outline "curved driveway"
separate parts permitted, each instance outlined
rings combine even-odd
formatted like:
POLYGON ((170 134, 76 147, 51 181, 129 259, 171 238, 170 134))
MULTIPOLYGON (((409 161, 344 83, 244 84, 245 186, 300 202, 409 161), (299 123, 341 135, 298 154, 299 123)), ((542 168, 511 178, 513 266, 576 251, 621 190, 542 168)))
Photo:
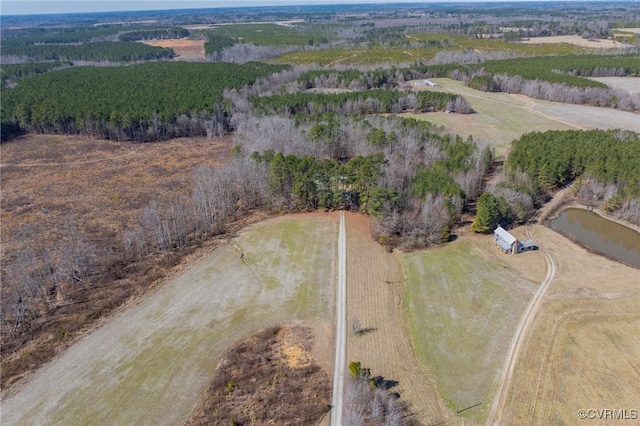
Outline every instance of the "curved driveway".
MULTIPOLYGON (((540 308, 541 303, 551 283, 555 276, 556 270, 554 260, 545 249, 540 247, 547 261, 547 275, 530 302, 519 324, 511 343, 509 350, 502 372, 495 397, 490 407, 486 422, 487 425, 495 425, 500 423, 500 417, 505 404, 513 373, 520 351, 531 324, 540 308)), ((533 239, 531 232, 531 225, 526 228, 527 238, 533 239)))

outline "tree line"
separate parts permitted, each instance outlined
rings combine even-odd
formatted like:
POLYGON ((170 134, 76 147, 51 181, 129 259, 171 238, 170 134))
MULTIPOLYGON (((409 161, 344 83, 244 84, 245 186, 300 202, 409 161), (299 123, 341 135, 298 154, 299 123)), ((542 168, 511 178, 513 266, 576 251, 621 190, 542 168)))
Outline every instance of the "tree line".
POLYGON ((574 181, 575 192, 583 203, 605 209, 618 218, 640 225, 640 135, 630 131, 610 130, 562 131, 535 132, 524 135, 514 142, 505 166, 505 172, 500 180, 481 195, 478 201, 477 214, 473 227, 476 232, 492 232, 497 224, 524 223, 538 206, 546 199, 548 193, 574 181))
POLYGON ((15 64, 0 64, 0 78, 2 82, 2 86, 5 87, 8 83, 13 82, 34 74, 39 74, 67 67, 73 66, 72 62, 67 61, 65 62, 44 62, 15 64))
POLYGON ((2 105, 3 121, 30 132, 42 133, 82 134, 110 139, 144 141, 191 135, 221 134, 229 130, 229 104, 223 101, 224 88, 239 88, 251 83, 259 77, 283 70, 286 66, 256 63, 241 65, 221 63, 217 64, 174 62, 156 62, 123 67, 75 67, 50 73, 36 75, 20 81, 16 88, 3 90, 2 105))
POLYGON ((127 31, 122 33, 118 36, 118 40, 123 42, 130 41, 148 40, 167 39, 175 39, 187 37, 190 35, 189 30, 181 27, 164 27, 166 28, 147 29, 143 29, 132 31, 127 31))
POLYGON ((98 28, 92 27, 74 27, 22 28, 10 29, 2 31, 2 40, 3 48, 9 46, 20 46, 42 44, 71 44, 90 43, 98 41, 114 41, 118 40, 125 41, 132 41, 141 39, 135 37, 154 34, 163 35, 171 34, 177 37, 184 37, 189 35, 188 30, 180 27, 171 27, 152 25, 106 25, 98 28), (127 39, 128 33, 133 34, 133 38, 127 39))
POLYGON ((474 112, 465 99, 457 95, 443 92, 429 91, 416 92, 408 91, 374 89, 364 91, 337 93, 320 93, 302 92, 279 95, 251 97, 250 101, 254 109, 262 114, 311 115, 329 113, 362 114, 399 113, 407 111, 418 112, 444 111, 466 113, 474 112))
POLYGON ((2 53, 3 57, 29 58, 33 61, 70 61, 123 62, 144 61, 170 59, 175 56, 172 49, 155 46, 151 46, 135 42, 106 42, 87 43, 75 45, 71 44, 20 45, 8 46, 3 46, 2 53))

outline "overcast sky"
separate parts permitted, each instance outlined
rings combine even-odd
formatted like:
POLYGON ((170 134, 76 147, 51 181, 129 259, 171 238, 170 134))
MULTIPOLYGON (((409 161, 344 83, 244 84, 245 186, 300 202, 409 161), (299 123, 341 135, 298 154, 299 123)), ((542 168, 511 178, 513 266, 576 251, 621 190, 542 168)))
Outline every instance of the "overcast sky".
POLYGON ((231 1, 225 0, 221 1, 211 0, 175 0, 171 1, 141 0, 126 1, 118 0, 52 0, 48 1, 22 0, 0 0, 0 14, 4 15, 27 14, 42 14, 117 11, 178 9, 249 6, 290 5, 313 4, 330 4, 371 3, 429 3, 429 0, 350 0, 346 1, 338 0, 243 0, 231 1))

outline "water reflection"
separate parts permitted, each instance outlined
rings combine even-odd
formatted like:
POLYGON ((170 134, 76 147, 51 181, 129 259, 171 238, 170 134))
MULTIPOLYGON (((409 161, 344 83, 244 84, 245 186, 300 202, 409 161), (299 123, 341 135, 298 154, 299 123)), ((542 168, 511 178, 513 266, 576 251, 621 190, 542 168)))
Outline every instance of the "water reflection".
POLYGON ((589 211, 578 209, 566 209, 550 222, 551 228, 569 236, 577 242, 609 257, 640 268, 640 234, 634 230, 614 222, 607 220, 596 214, 589 211))

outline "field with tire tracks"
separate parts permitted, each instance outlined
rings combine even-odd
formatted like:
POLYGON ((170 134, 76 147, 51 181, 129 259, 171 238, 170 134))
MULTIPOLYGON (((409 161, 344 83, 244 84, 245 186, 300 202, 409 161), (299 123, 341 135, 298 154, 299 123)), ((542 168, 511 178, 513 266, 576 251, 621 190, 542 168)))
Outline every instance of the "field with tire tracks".
POLYGON ((638 409, 638 397, 640 390, 637 373, 640 369, 640 313, 637 308, 640 303, 640 287, 638 270, 604 258, 589 252, 547 228, 534 227, 534 237, 543 243, 557 264, 557 273, 524 344, 510 387, 503 424, 575 424, 579 422, 578 409, 638 409))

